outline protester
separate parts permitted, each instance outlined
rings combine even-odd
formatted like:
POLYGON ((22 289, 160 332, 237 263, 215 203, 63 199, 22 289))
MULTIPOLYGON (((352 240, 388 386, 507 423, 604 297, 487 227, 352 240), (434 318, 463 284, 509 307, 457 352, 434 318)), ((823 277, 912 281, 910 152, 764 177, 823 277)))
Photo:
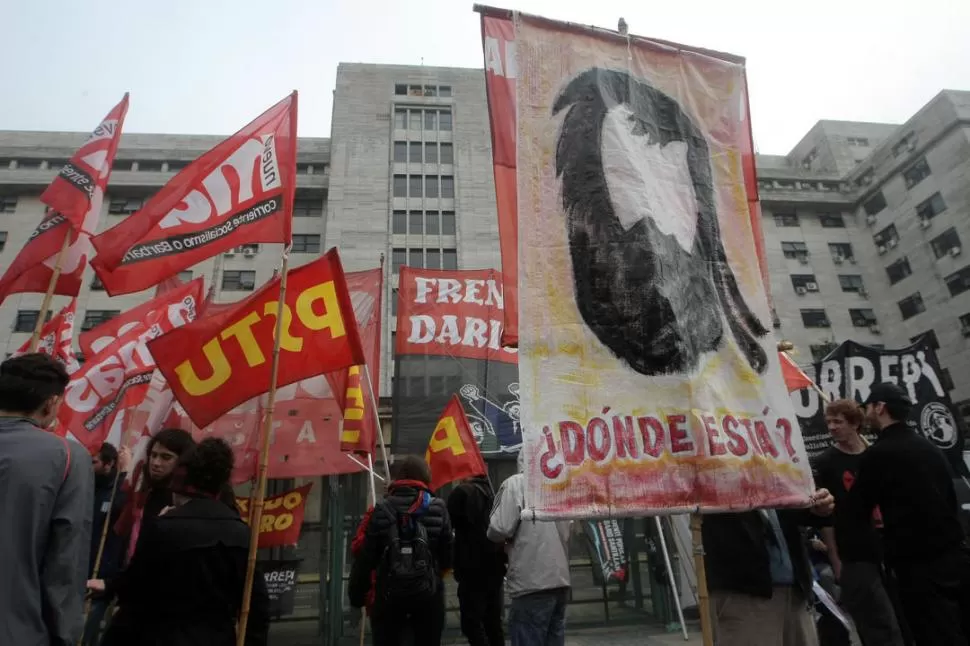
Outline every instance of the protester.
MULTIPOLYGON (((92 459, 95 477, 94 521, 91 539, 89 579, 112 578, 123 568, 124 552, 124 541, 111 528, 117 521, 125 505, 127 494, 123 486, 129 466, 131 455, 127 448, 119 452, 111 443, 104 443, 92 459)), ((82 646, 98 646, 100 627, 109 605, 107 599, 97 599, 92 602, 85 626, 82 646)))
MULTIPOLYGON (((130 564, 114 583, 120 606, 104 637, 103 646, 235 646, 236 626, 240 615, 249 554, 250 530, 236 511, 219 499, 231 476, 234 464, 232 449, 222 439, 208 438, 182 456, 170 483, 174 506, 143 527, 138 547, 130 564)), ((246 635, 246 646, 264 646, 268 641, 269 601, 263 577, 256 575, 254 582, 246 635)), ((103 588, 92 581, 91 587, 95 592, 103 588)))
POLYGON ((55 421, 69 378, 64 366, 46 355, 34 353, 11 358, 0 364, 0 505, 4 518, 0 526, 0 556, 3 564, 0 579, 0 644, 73 646, 82 634, 83 598, 91 533, 94 478, 89 455, 81 446, 46 431, 55 421))
POLYGON ((547 522, 532 520, 521 521, 521 514, 525 507, 523 464, 523 452, 519 453, 519 472, 502 482, 491 516, 487 534, 489 539, 507 546, 509 563, 507 581, 511 601, 508 619, 508 625, 512 646, 563 646, 565 642, 565 612, 570 590, 570 579, 568 549, 570 522, 547 522))
POLYGON ((424 646, 440 646, 444 624, 444 592, 443 573, 451 567, 453 541, 451 525, 445 503, 430 492, 431 472, 423 457, 405 456, 394 464, 394 479, 389 485, 385 498, 376 505, 369 519, 363 544, 352 566, 348 590, 352 607, 359 609, 365 606, 372 579, 372 573, 376 572, 375 594, 371 617, 374 646, 398 646, 409 628, 415 643, 424 646))
POLYGON ((892 603, 884 585, 881 542, 875 526, 876 517, 865 518, 855 515, 847 498, 858 475, 858 469, 868 444, 860 434, 864 416, 860 407, 855 401, 844 399, 829 403, 825 410, 826 425, 835 444, 818 457, 814 464, 816 485, 830 490, 836 502, 832 526, 821 530, 834 575, 840 586, 839 602, 851 616, 864 646, 903 646, 903 640, 892 603))
POLYGON ((950 465, 943 452, 906 423, 913 405, 907 391, 893 383, 881 383, 872 387, 865 403, 866 421, 879 438, 862 456, 850 499, 859 522, 869 519, 877 505, 882 513, 886 564, 895 572, 903 612, 918 646, 965 646, 970 638, 970 552, 958 516, 959 512, 950 465))
POLYGON ((812 581, 812 571, 800 530, 800 526, 813 526, 820 523, 819 518, 832 514, 834 499, 826 489, 815 491, 811 510, 759 510, 741 513, 712 514, 705 516, 702 528, 705 561, 717 642, 718 646, 750 646, 756 644, 787 646, 815 646, 817 639, 816 626, 809 610, 812 581))
POLYGON ((490 482, 485 474, 479 474, 461 483, 450 494, 447 502, 448 510, 455 533, 455 552, 454 577, 458 585, 461 629, 470 646, 505 646, 505 639, 502 620, 504 579, 508 560, 503 547, 488 539, 487 532, 495 496, 490 482))

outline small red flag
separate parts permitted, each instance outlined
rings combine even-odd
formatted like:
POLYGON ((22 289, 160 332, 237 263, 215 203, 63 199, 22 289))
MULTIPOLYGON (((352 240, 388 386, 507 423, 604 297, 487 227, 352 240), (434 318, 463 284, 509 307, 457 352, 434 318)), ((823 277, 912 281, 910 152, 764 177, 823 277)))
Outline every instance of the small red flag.
MULTIPOLYGON (((72 299, 61 311, 43 326, 36 351, 52 357, 64 364, 69 374, 76 372, 80 366, 73 350, 74 323, 76 314, 76 299, 72 299)), ((15 352, 13 356, 18 356, 29 352, 30 341, 29 340, 15 352)))
POLYGON ((425 458, 432 472, 431 491, 436 491, 448 483, 474 476, 487 474, 486 466, 458 396, 454 394, 443 412, 431 436, 425 458))
POLYGON ((289 243, 291 239, 291 220, 295 187, 296 159, 297 95, 295 91, 245 127, 204 154, 179 173, 152 197, 141 210, 92 239, 98 255, 91 263, 110 296, 144 290, 177 273, 213 256, 245 243, 289 243))
POLYGON ((813 380, 805 374, 785 352, 778 352, 783 375, 788 391, 791 392, 806 388, 810 388, 814 386, 813 380))

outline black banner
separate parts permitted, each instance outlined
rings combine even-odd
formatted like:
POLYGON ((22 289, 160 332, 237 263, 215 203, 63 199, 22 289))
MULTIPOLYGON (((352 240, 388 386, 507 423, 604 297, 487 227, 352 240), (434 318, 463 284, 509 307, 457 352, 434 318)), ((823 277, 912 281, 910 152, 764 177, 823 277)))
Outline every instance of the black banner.
MULTIPOLYGON (((873 385, 883 382, 894 382, 906 388, 915 405, 909 421, 926 437, 946 453, 957 473, 964 474, 967 470, 962 456, 964 431, 962 419, 956 414, 948 393, 943 386, 940 367, 935 351, 923 338, 912 345, 902 349, 894 350, 875 348, 847 340, 819 363, 814 364, 809 375, 831 399, 849 398, 860 402, 864 401, 873 385)), ((824 418, 824 406, 818 393, 813 388, 792 392, 792 400, 800 423, 808 454, 812 459, 831 445, 824 418)))
POLYGON ((266 585, 270 601, 270 615, 276 618, 293 613, 295 604, 295 592, 297 584, 297 574, 300 560, 284 560, 282 561, 268 561, 261 563, 261 567, 266 585))
POLYGON ((457 394, 462 402, 472 430, 485 459, 515 458, 521 445, 522 437, 519 419, 518 365, 509 363, 443 356, 397 355, 393 393, 393 424, 392 445, 394 452, 424 455, 432 433, 442 412, 453 394, 457 394))
POLYGON ((621 522, 616 519, 608 519, 599 521, 584 521, 583 526, 586 536, 590 543, 592 555, 598 565, 598 571, 594 566, 594 578, 601 583, 613 580, 623 583, 626 579, 628 563, 621 522))

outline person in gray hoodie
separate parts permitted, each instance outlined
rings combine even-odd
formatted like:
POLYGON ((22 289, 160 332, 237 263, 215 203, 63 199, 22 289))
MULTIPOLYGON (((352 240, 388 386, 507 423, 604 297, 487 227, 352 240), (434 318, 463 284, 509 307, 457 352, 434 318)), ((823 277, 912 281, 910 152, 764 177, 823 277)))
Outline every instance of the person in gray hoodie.
POLYGON ((0 364, 0 507, 4 521, 0 526, 0 552, 3 562, 0 584, 0 644, 15 646, 66 646, 75 644, 81 635, 85 583, 88 573, 94 490, 94 475, 90 456, 83 447, 47 431, 56 418, 69 378, 63 366, 46 355, 35 353, 11 358, 0 364))
POLYGON ((570 521, 538 521, 534 519, 521 520, 521 515, 525 508, 523 464, 523 452, 519 453, 519 472, 504 481, 496 497, 486 536, 492 541, 505 544, 509 557, 507 580, 508 593, 511 601, 508 619, 508 627, 512 646, 565 646, 565 613, 570 587, 568 548, 570 521))

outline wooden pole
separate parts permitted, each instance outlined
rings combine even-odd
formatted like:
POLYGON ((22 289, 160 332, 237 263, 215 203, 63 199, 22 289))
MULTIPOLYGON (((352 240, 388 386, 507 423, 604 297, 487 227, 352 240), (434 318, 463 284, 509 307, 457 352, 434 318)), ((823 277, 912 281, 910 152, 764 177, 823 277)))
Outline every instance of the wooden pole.
POLYGON ((693 512, 690 523, 697 583, 698 602, 701 624, 703 646, 713 646, 714 642, 710 601, 707 584, 702 535, 702 514, 693 512))
POLYGON ((245 646, 247 625, 250 608, 258 547, 258 540, 266 489, 271 435, 279 366, 280 343, 282 337, 283 313, 286 291, 289 247, 285 247, 282 253, 280 281, 280 293, 278 301, 276 319, 276 329, 272 359, 271 374, 266 409, 264 413, 260 439, 261 444, 255 495, 252 505, 250 531, 251 539, 245 583, 236 639, 237 646, 245 646))
POLYGON ((391 483, 391 477, 389 467, 389 460, 381 423, 379 417, 378 404, 368 367, 365 362, 363 366, 365 379, 366 379, 372 406, 371 406, 375 420, 376 428, 385 468, 386 483, 391 483))
POLYGON ((56 285, 61 273, 63 261, 71 242, 71 230, 68 228, 61 248, 57 256, 49 284, 40 308, 34 330, 29 345, 29 352, 36 352, 40 339, 41 332, 45 322, 46 315, 50 308, 51 303, 56 285))

